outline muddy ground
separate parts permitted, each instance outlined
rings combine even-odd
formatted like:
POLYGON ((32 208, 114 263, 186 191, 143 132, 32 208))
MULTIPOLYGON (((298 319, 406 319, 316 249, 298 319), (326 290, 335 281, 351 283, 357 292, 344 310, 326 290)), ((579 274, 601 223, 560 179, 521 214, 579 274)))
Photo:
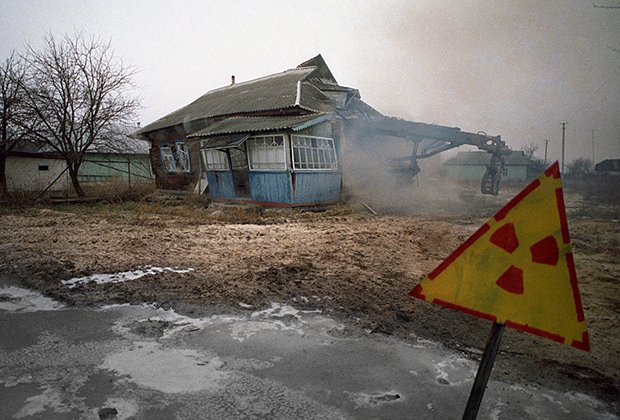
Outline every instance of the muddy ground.
MULTIPOLYGON (((68 304, 88 305, 118 302, 156 302, 189 314, 201 314, 221 309, 241 311, 248 305, 263 309, 273 301, 290 303, 299 307, 320 309, 344 321, 351 328, 361 328, 372 333, 397 335, 405 339, 417 336, 437 341, 479 359, 491 326, 489 322, 408 297, 406 293, 517 192, 508 190, 496 197, 481 196, 474 191, 462 194, 453 202, 432 207, 433 203, 417 206, 419 214, 404 214, 402 207, 388 208, 375 203, 371 206, 379 213, 375 216, 358 203, 318 211, 250 209, 224 206, 205 208, 201 203, 185 200, 172 205, 155 201, 59 206, 4 206, 0 208, 0 273, 68 304), (79 286, 72 289, 61 285, 61 280, 93 274, 133 270, 145 266, 192 268, 190 273, 167 272, 124 283, 79 286)), ((620 386, 620 331, 617 327, 620 308, 620 203, 590 203, 579 194, 567 191, 566 198, 577 272, 592 349, 590 353, 507 328, 492 376, 499 380, 585 393, 606 400, 619 414, 620 386)))

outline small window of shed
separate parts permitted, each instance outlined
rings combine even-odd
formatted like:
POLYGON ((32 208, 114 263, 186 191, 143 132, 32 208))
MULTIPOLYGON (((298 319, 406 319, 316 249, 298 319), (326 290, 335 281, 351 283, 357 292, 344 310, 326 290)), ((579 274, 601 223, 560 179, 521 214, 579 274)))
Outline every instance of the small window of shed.
POLYGON ((49 171, 49 165, 38 165, 38 171, 49 171))

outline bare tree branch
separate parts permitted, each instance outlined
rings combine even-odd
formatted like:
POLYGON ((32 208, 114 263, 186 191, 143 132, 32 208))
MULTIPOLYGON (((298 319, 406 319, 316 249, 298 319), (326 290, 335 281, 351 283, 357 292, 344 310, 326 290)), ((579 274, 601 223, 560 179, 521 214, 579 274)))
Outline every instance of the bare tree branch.
POLYGON ((134 69, 123 65, 121 61, 115 59, 110 43, 103 42, 96 38, 87 38, 81 31, 70 35, 64 35, 59 41, 50 34, 46 37, 43 49, 39 51, 29 47, 26 57, 28 68, 26 89, 29 107, 43 122, 33 134, 36 138, 46 143, 65 158, 74 189, 79 196, 85 195, 78 181, 78 171, 89 149, 99 141, 115 141, 113 137, 101 135, 105 132, 112 130, 115 125, 127 125, 140 105, 138 100, 129 96, 128 92, 133 86, 134 69))
POLYGON ((0 65, 0 197, 8 197, 8 192, 6 174, 6 162, 8 155, 12 151, 25 141, 29 129, 36 120, 27 111, 24 105, 25 98, 24 85, 26 70, 25 64, 21 58, 14 52, 0 65))
POLYGON ((533 159, 535 152, 539 149, 539 145, 535 143, 531 143, 527 145, 526 145, 522 150, 525 156, 529 159, 533 159))

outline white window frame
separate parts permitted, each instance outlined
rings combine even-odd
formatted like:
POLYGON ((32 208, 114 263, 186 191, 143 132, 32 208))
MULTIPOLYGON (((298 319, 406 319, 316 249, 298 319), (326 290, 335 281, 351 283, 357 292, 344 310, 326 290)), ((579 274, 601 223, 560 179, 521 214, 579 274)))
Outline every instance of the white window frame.
POLYGON ((170 172, 176 172, 177 167, 175 158, 171 147, 167 143, 160 146, 160 150, 161 160, 165 171, 170 172))
POLYGON ((252 171, 287 171, 288 140, 286 134, 269 134, 271 135, 255 136, 251 137, 246 140, 249 168, 252 171), (276 138, 280 138, 282 142, 281 146, 276 144, 276 138))
POLYGON ((291 136, 291 153, 294 170, 303 171, 338 171, 338 164, 337 155, 333 138, 303 135, 297 135, 295 134, 291 136))
POLYGON ((191 172, 191 163, 189 151, 189 145, 184 141, 177 141, 175 143, 177 166, 184 172, 191 172))
MULTIPOLYGON (((229 171, 229 164, 227 152, 217 149, 202 148, 201 150, 204 164, 205 170, 210 171, 229 171)), ((202 141, 201 145, 204 146, 205 142, 206 141, 202 141)))

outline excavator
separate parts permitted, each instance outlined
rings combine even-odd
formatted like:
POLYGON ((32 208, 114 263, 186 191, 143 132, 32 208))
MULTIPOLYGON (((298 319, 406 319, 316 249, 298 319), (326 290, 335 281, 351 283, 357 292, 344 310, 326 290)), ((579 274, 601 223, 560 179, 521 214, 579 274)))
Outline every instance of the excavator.
POLYGON ((397 137, 408 139, 413 143, 413 148, 410 156, 392 159, 392 171, 398 174, 400 179, 406 182, 413 180, 420 170, 417 161, 463 145, 472 145, 491 154, 491 158, 481 182, 481 192, 485 194, 498 195, 502 171, 505 164, 505 157, 510 154, 511 150, 501 138, 501 136, 490 136, 481 131, 476 134, 462 131, 458 128, 409 121, 394 117, 378 116, 369 117, 370 129, 375 135, 397 137))

